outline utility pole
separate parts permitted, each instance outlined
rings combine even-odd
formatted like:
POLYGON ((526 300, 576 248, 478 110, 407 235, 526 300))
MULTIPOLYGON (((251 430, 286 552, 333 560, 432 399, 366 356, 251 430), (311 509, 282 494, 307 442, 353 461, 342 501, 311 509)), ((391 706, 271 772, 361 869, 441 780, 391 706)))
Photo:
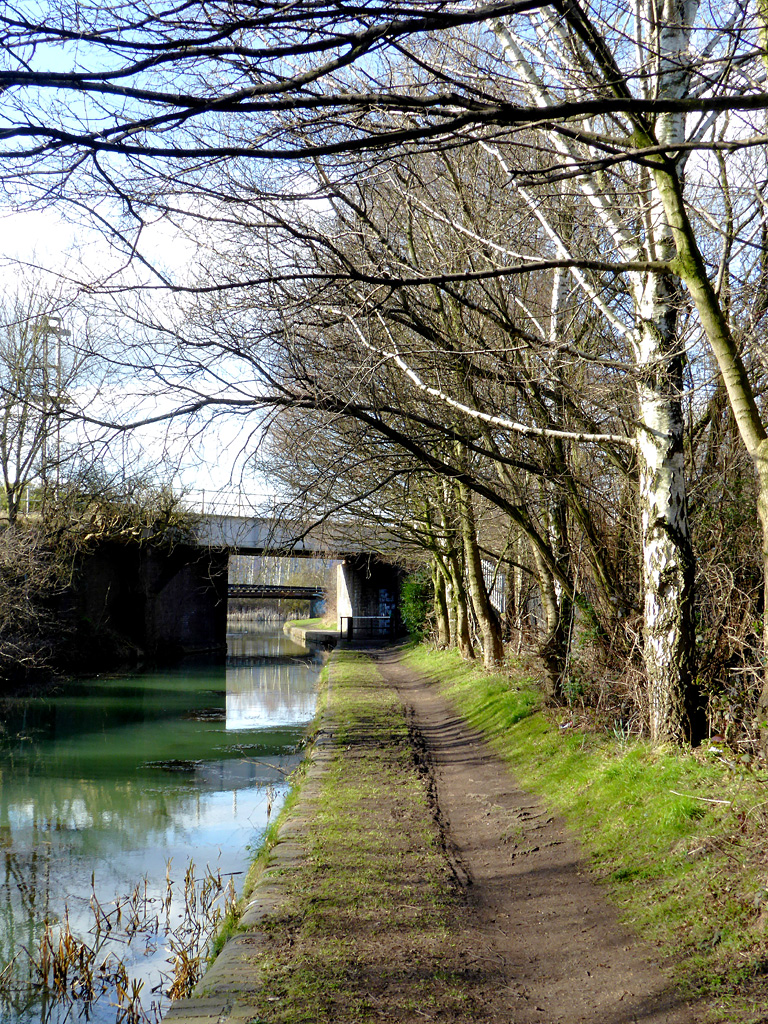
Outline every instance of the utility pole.
POLYGON ((62 369, 61 346, 62 338, 69 338, 72 332, 62 327, 62 317, 54 315, 46 315, 41 318, 39 329, 43 337, 43 390, 42 401, 43 433, 41 459, 41 474, 44 496, 47 489, 49 431, 48 426, 50 395, 50 371, 48 338, 52 335, 56 338, 55 386, 54 410, 56 447, 55 452, 55 493, 58 497, 60 485, 62 369))

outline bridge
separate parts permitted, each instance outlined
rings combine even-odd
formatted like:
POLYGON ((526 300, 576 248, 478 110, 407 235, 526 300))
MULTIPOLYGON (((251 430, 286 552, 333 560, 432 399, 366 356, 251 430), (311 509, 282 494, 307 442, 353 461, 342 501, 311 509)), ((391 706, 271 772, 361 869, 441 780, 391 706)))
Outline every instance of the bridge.
MULTIPOLYGON (((80 583, 72 612, 80 621, 91 621, 126 637, 141 659, 174 660, 183 653, 226 648, 227 600, 231 592, 228 580, 229 554, 322 557, 338 561, 335 594, 337 624, 349 632, 351 620, 392 618, 396 613, 403 570, 395 563, 394 544, 390 556, 376 532, 355 522, 315 525, 288 520, 216 514, 198 517, 191 540, 168 549, 147 546, 135 549, 125 545, 107 544, 84 556, 80 583)), ((319 603, 318 587, 310 594, 263 589, 263 584, 248 597, 307 597, 319 603)))
POLYGON ((294 557, 322 557, 339 559, 374 552, 390 551, 394 555, 394 545, 386 542, 381 530, 375 530, 355 520, 321 523, 253 516, 207 514, 198 516, 193 531, 194 542, 199 546, 227 550, 232 553, 260 555, 264 554, 287 555, 294 557))
POLYGON ((238 584, 228 583, 228 598, 283 600, 281 599, 308 600, 310 605, 309 618, 319 618, 325 612, 326 600, 326 593, 325 588, 318 586, 309 586, 255 583, 238 584))
POLYGON ((325 597, 325 589, 319 586, 298 586, 275 584, 236 584, 228 583, 228 598, 261 599, 291 599, 310 600, 325 597))

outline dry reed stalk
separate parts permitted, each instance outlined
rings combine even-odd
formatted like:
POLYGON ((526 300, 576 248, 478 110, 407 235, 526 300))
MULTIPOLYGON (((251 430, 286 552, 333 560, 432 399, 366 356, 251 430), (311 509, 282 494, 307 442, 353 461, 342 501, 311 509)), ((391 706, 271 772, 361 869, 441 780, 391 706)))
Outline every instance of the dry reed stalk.
POLYGON ((103 947, 119 942, 128 948, 138 934, 145 939, 145 952, 155 951, 160 938, 169 943, 171 976, 164 975, 159 986, 170 999, 188 995, 202 974, 205 952, 224 914, 233 912, 237 897, 232 877, 225 882, 220 871, 207 867, 203 876, 196 880, 194 861, 189 862, 184 877, 183 890, 177 897, 169 860, 166 866, 165 892, 156 897, 150 896, 147 877, 127 896, 116 898, 110 909, 99 901, 92 875, 92 891, 88 904, 92 917, 92 945, 76 937, 71 930, 68 908, 60 922, 47 921, 34 949, 25 950, 29 979, 25 990, 13 968, 20 954, 0 971, 0 1007, 35 1001, 44 1005, 42 1020, 69 1019, 72 1012, 89 1017, 94 1002, 106 996, 116 1000, 117 1024, 159 1024, 162 1008, 153 1000, 148 1008, 141 1006, 145 982, 130 978, 124 958, 103 947), (180 920, 172 926, 171 917, 175 898, 183 904, 180 920))

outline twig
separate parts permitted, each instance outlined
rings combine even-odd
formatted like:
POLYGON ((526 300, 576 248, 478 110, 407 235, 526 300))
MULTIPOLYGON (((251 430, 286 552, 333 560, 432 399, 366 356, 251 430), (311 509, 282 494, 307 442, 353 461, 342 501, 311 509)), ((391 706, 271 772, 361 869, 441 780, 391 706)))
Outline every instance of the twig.
POLYGON ((694 794, 681 793, 674 790, 669 790, 670 793, 681 797, 695 799, 710 803, 716 804, 731 805, 732 801, 712 798, 707 798, 694 794))
POLYGON ((247 763, 269 768, 274 770, 285 776, 292 773, 293 769, 285 768, 278 765, 258 759, 250 758, 243 758, 241 763, 247 763))

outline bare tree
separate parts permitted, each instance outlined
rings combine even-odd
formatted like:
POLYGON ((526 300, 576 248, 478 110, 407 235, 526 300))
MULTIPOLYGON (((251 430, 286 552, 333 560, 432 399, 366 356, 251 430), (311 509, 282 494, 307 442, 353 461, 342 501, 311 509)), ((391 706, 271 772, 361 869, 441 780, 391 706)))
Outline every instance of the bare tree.
POLYGON ((63 466, 72 455, 66 434, 62 437, 64 411, 72 402, 71 388, 78 382, 82 383, 87 361, 86 355, 70 343, 70 330, 66 327, 63 314, 70 306, 54 295, 47 295, 32 283, 6 297, 0 308, 0 460, 9 520, 12 525, 17 519, 25 493, 34 484, 41 495, 60 481, 63 466))
MULTIPOLYGON (((284 8, 269 4, 196 4, 148 15, 144 8, 81 3, 46 21, 15 6, 1 15, 10 65, 0 75, 9 103, 2 138, 6 183, 50 198, 53 166, 61 200, 80 205, 94 184, 118 198, 124 218, 112 214, 110 228, 129 250, 149 210, 182 217, 181 189, 194 196, 200 215, 227 224, 250 205, 253 227, 265 226, 258 197, 305 197, 316 165, 307 163, 291 176, 297 160, 324 158, 327 177, 334 185, 412 153, 479 145, 502 168, 508 188, 538 221, 537 250, 506 247, 472 228, 477 253, 495 259, 427 268, 406 257, 349 261, 339 249, 337 266, 295 255, 296 245, 255 275, 224 274, 197 287, 277 290, 301 278, 321 290, 351 280, 363 294, 365 318, 351 318, 372 346, 371 363, 395 369, 429 400, 495 430, 570 442, 623 445, 638 452, 645 595, 644 644, 653 736, 658 741, 696 738, 701 724, 694 684, 693 563, 686 509, 682 415, 684 336, 680 322, 687 292, 717 362, 736 421, 756 472, 768 570, 768 441, 755 383, 733 328, 732 312, 712 280, 701 225, 689 203, 692 151, 735 154, 766 141, 747 114, 768 107, 759 39, 762 25, 748 8, 679 4, 529 3, 502 3, 454 8, 424 0, 353 9, 306 1, 284 8), (538 421, 480 406, 471 391, 442 388, 414 358, 366 332, 372 317, 384 314, 376 295, 410 295, 414 289, 437 289, 441 298, 472 282, 508 281, 551 274, 551 322, 542 323, 546 335, 563 333, 560 296, 565 274, 633 354, 638 413, 634 438, 557 423, 563 412, 548 394, 537 402, 538 421), (594 213, 594 244, 573 233, 563 213, 562 182, 571 182, 594 213), (60 46, 60 68, 53 73, 39 63, 54 42, 60 46), (536 161, 513 161, 517 141, 536 150, 536 161), (740 111, 742 125, 720 132, 721 114, 740 111), (60 97, 77 97, 66 110, 60 97)), ((320 389, 310 374, 305 387, 277 380, 269 358, 258 362, 258 396, 228 380, 217 396, 171 373, 183 413, 204 408, 273 408, 292 402, 387 425, 379 407, 320 389)), ((530 538, 557 586, 569 587, 569 569, 556 554, 558 480, 550 473, 544 486, 551 537, 534 528, 530 538)), ((405 450, 418 451, 435 471, 462 476, 475 493, 505 503, 511 517, 521 517, 515 502, 436 455, 401 430, 405 450)), ((233 341, 223 351, 243 359, 243 342, 233 341)), ((194 345, 192 350, 212 369, 215 358, 194 345)), ((311 251, 319 244, 309 230, 300 242, 311 251)), ((309 357, 293 349, 294 368, 309 357)))

